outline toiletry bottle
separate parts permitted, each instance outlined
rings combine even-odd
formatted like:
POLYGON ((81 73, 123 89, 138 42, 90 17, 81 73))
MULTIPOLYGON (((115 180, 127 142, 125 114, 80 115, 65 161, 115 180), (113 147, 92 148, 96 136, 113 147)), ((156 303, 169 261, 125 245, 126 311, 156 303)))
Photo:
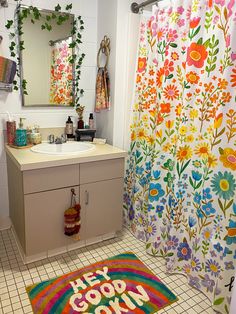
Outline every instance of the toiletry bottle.
POLYGON ((84 121, 81 119, 79 119, 78 122, 78 129, 84 129, 84 121))
POLYGON ((89 120, 89 127, 90 129, 94 129, 94 124, 93 113, 90 113, 89 120))
POLYGON ((12 118, 8 111, 7 110, 8 120, 9 121, 6 121, 7 137, 7 141, 8 145, 14 145, 15 143, 15 138, 16 126, 16 122, 12 120, 12 118))
POLYGON ((71 116, 68 116, 68 120, 66 122, 66 128, 65 132, 67 136, 67 138, 73 138, 73 123, 71 119, 71 116))
POLYGON ((26 118, 20 118, 19 128, 17 130, 16 128, 16 133, 15 142, 16 146, 26 146, 27 144, 27 131, 24 127, 23 124, 23 120, 26 118))

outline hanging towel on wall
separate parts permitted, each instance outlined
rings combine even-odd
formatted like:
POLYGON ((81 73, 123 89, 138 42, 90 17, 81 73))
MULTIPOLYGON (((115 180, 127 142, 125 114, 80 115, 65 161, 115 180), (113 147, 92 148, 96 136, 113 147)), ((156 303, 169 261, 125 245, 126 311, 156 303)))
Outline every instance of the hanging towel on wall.
POLYGON ((5 58, 1 56, 0 57, 0 82, 8 84, 10 84, 13 82, 16 72, 16 62, 9 59, 5 58))
POLYGON ((110 110, 110 81, 108 72, 106 67, 100 67, 98 70, 96 82, 96 97, 95 112, 99 112, 102 110, 107 109, 105 110, 110 110))

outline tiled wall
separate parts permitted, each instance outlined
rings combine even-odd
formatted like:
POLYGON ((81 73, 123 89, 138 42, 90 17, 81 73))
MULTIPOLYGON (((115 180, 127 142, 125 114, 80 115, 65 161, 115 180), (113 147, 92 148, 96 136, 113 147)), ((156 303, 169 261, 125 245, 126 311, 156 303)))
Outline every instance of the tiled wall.
MULTIPOLYGON (((18 123, 20 117, 26 117, 26 125, 39 124, 42 128, 59 127, 64 126, 67 116, 71 115, 75 116, 74 121, 76 121, 76 112, 72 109, 68 109, 32 108, 28 109, 22 108, 18 92, 8 93, 0 91, 0 228, 4 217, 7 217, 9 213, 7 182, 6 161, 4 149, 4 140, 3 131, 5 128, 5 122, 7 118, 6 111, 11 113, 18 123)), ((86 55, 83 65, 80 85, 85 91, 85 95, 81 100, 81 104, 86 105, 86 116, 93 111, 94 106, 95 92, 96 63, 97 43, 97 0, 41 0, 24 0, 22 4, 36 6, 40 8, 49 9, 53 9, 59 3, 62 7, 71 2, 73 6, 72 13, 82 16, 85 23, 85 29, 83 33, 83 42, 81 49, 86 55)), ((0 45, 0 56, 9 57, 9 45, 8 32, 5 28, 6 21, 13 19, 14 12, 16 4, 15 0, 8 0, 8 8, 0 8, 0 33, 3 37, 3 41, 0 45)))

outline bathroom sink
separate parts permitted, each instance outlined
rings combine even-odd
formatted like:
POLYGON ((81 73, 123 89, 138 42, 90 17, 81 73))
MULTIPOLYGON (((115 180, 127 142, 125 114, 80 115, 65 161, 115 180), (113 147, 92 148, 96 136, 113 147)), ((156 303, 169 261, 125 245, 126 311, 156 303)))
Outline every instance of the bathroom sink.
POLYGON ((58 144, 54 144, 44 143, 36 145, 31 148, 31 151, 38 153, 54 155, 62 156, 65 155, 75 155, 93 150, 96 147, 92 144, 79 142, 66 142, 68 143, 58 144))

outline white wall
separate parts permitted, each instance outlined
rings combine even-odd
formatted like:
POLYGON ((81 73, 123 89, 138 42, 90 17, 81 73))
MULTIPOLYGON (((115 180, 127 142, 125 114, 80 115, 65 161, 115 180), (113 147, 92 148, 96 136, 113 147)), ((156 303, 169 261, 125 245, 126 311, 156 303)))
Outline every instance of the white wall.
MULTIPOLYGON (((132 0, 99 0, 98 11, 98 47, 103 36, 107 35, 111 37, 111 56, 108 69, 110 74, 111 86, 111 111, 104 111, 96 115, 98 135, 107 139, 109 143, 121 148, 126 148, 126 143, 129 117, 127 109, 131 106, 131 101, 133 92, 136 57, 137 43, 139 20, 139 15, 132 14, 130 8, 132 0)), ((143 1, 139 0, 138 3, 143 1)))
MULTIPOLYGON (((22 108, 20 98, 18 92, 8 93, 0 91, 0 228, 4 223, 5 217, 8 217, 9 211, 7 181, 6 160, 4 149, 4 144, 3 131, 5 128, 5 121, 7 118, 6 112, 7 110, 14 115, 15 119, 19 122, 19 117, 26 117, 26 125, 38 124, 42 127, 59 127, 64 126, 68 115, 77 115, 73 109, 52 109, 36 108, 22 108)), ((83 33, 83 44, 81 48, 86 55, 82 69, 82 75, 80 85, 85 91, 85 95, 81 100, 81 104, 86 106, 86 116, 85 120, 88 120, 88 114, 93 111, 95 95, 96 56, 97 46, 97 0, 31 0, 24 0, 23 3, 27 5, 33 5, 40 8, 53 9, 59 2, 61 6, 69 3, 73 3, 73 8, 72 13, 83 16, 85 24, 85 30, 83 33)), ((4 8, 0 7, 0 35, 4 36, 0 48, 0 55, 9 57, 9 45, 8 32, 4 26, 8 20, 13 19, 16 2, 13 0, 8 0, 9 8, 4 8)), ((10 32, 15 31, 12 28, 10 32)))

